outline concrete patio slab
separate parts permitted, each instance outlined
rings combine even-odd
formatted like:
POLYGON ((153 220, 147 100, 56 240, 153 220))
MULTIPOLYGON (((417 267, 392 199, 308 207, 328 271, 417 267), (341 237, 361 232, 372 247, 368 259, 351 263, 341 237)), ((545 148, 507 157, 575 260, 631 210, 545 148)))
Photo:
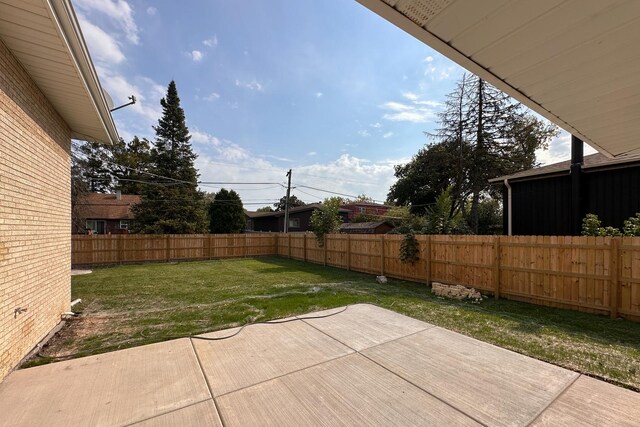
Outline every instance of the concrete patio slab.
POLYGON ((532 425, 537 426, 608 426, 615 427, 636 426, 640 425, 640 394, 586 376, 582 376, 557 399, 532 425))
MULTIPOLYGON (((349 307, 337 316, 328 317, 317 319, 305 319, 305 315, 297 317, 318 329, 350 347, 358 351, 434 327, 435 326, 406 316, 400 316, 396 313, 370 304, 357 304, 349 307)), ((333 309, 312 314, 316 316, 327 315, 342 309, 333 309)))
POLYGON ((579 376, 579 374, 440 328, 436 327, 422 332, 365 350, 363 354, 431 394, 436 396, 482 423, 489 425, 527 425, 579 376))
MULTIPOLYGON (((290 322, 248 326, 234 337, 220 341, 204 341, 188 338, 12 372, 0 386, 0 426, 136 425, 140 426, 203 425, 222 426, 270 425, 471 425, 479 423, 490 426, 565 425, 637 425, 640 418, 640 394, 627 390, 452 332, 370 305, 355 305, 347 308, 305 315, 290 322), (332 317, 316 320, 307 317, 334 313, 332 317), (355 351, 339 341, 363 350, 355 351)), ((237 332, 238 328, 205 335, 209 337, 227 337, 237 332)))
POLYGON ((236 426, 266 425, 281 426, 316 426, 339 425, 387 426, 424 425, 450 425, 461 426, 478 424, 461 413, 358 354, 352 354, 223 396, 216 399, 225 425, 236 426))
POLYGON ((222 427, 223 425, 220 419, 213 400, 211 399, 162 415, 131 425, 137 427, 163 427, 186 426, 195 426, 222 427))
MULTIPOLYGON (((219 341, 205 341, 194 339, 193 343, 214 396, 218 396, 271 379, 298 370, 337 358, 353 352, 354 351, 301 321, 296 320, 292 322, 254 325, 248 327, 235 337, 219 341)), ((233 329, 202 335, 212 338, 230 335, 238 329, 233 329)))
POLYGON ((182 339, 21 370, 12 373, 0 386, 0 426, 28 426, 79 425, 105 426, 124 425, 143 420, 199 402, 211 397, 204 377, 199 367, 190 339, 182 339))

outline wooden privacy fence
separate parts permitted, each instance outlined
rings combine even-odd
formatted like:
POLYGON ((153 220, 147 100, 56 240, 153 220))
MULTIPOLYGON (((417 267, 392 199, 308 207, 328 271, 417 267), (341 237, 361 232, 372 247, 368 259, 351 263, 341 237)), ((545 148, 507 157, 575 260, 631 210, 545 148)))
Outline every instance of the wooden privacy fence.
POLYGON ((152 235, 76 236, 72 238, 72 261, 73 265, 223 258, 274 255, 351 270, 425 283, 438 282, 468 286, 496 296, 544 305, 561 307, 640 320, 640 238, 519 236, 416 236, 420 247, 419 260, 412 265, 399 261, 399 250, 403 235, 360 235, 338 234, 327 236, 324 246, 319 246, 313 234, 285 234, 197 235, 156 236, 152 235))

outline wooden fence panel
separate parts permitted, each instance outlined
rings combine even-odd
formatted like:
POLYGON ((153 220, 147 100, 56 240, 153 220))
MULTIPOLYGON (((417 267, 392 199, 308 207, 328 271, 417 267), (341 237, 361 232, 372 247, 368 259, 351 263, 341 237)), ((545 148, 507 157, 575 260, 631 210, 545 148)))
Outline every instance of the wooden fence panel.
POLYGON ((314 235, 305 235, 306 243, 306 256, 307 262, 310 262, 318 264, 324 264, 324 248, 319 245, 314 235))
POLYGON ((264 234, 212 235, 140 235, 72 236, 72 262, 74 266, 198 259, 227 258, 266 255, 275 255, 367 273, 426 283, 436 281, 451 284, 460 284, 505 297, 539 304, 623 316, 636 320, 640 319, 640 238, 581 237, 559 236, 416 236, 420 247, 419 260, 412 264, 400 262, 399 253, 403 235, 327 235, 325 246, 320 246, 313 235, 300 233, 280 234, 264 234))
POLYGON ((347 257, 348 243, 347 235, 343 234, 335 234, 327 236, 326 244, 326 265, 327 265, 339 268, 347 269, 347 257))
POLYGON ((431 248, 431 281, 453 284, 458 284, 486 291, 494 291, 494 249, 495 236, 441 236, 431 236, 430 244, 431 248))

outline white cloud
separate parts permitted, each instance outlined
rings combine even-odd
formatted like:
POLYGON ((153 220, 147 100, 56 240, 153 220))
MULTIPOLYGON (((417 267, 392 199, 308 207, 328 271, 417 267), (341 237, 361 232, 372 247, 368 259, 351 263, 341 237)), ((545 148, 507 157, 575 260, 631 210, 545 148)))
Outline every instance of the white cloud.
POLYGON ((372 124, 370 124, 370 127, 377 129, 381 128, 382 126, 382 124, 378 122, 372 124))
MULTIPOLYGON (((551 141, 547 150, 541 150, 543 149, 536 150, 536 161, 542 165, 547 165, 571 159, 571 135, 563 129, 560 134, 551 141)), ((597 152, 596 150, 585 144, 584 150, 584 154, 587 155, 597 152)))
POLYGON ((99 12, 111 18, 112 23, 121 28, 124 32, 127 38, 132 44, 139 44, 139 38, 138 34, 139 30, 134 19, 134 11, 127 1, 123 0, 77 0, 73 2, 79 9, 86 12, 93 11, 99 12))
POLYGON ((423 61, 424 62, 428 62, 426 63, 433 62, 434 59, 432 55, 431 57, 430 55, 426 57, 425 57, 423 61))
POLYGON ((425 123, 430 122, 437 118, 437 114, 441 105, 439 102, 427 100, 419 101, 419 96, 412 93, 404 93, 403 96, 412 102, 406 103, 393 101, 385 103, 380 107, 390 112, 383 115, 384 119, 392 121, 403 121, 415 123, 425 123))
POLYGON ((153 16, 157 14, 157 8, 153 7, 154 6, 150 6, 146 9, 146 13, 151 16, 153 16))
POLYGON ((386 139, 394 135, 394 133, 392 132, 388 132, 384 134, 383 137, 384 138, 386 139))
POLYGON ((190 54, 192 60, 196 62, 198 62, 202 60, 203 58, 203 54, 202 52, 197 50, 194 50, 189 53, 189 56, 190 54))
POLYGON ((201 132, 196 129, 190 131, 191 137, 191 141, 196 143, 203 144, 209 144, 213 146, 219 146, 222 144, 219 138, 216 137, 205 132, 201 132))
POLYGON ((81 23, 83 34, 90 49, 93 58, 99 63, 112 63, 119 64, 125 60, 125 56, 121 50, 119 45, 115 38, 87 20, 81 13, 78 17, 81 23))
POLYGON ((315 95, 318 99, 319 98, 323 97, 323 93, 321 92, 316 92, 315 95))
POLYGON ((371 135, 368 130, 364 129, 366 130, 360 130, 356 133, 362 137, 367 137, 371 136, 371 135))
POLYGON ((313 156, 317 155, 317 152, 313 151, 310 152, 306 154, 309 156, 313 156))
POLYGON ((237 79, 236 78, 235 83, 236 87, 241 87, 254 91, 264 92, 264 86, 259 82, 255 79, 254 79, 250 81, 241 81, 237 79))
POLYGON ((201 99, 208 101, 214 101, 220 98, 220 96, 218 93, 214 92, 211 93, 211 94, 201 99))
POLYGON ((206 46, 211 47, 215 47, 219 44, 218 43, 217 35, 214 35, 212 38, 206 39, 201 42, 206 46))
POLYGON ((403 97, 409 100, 414 101, 418 100, 419 96, 412 92, 405 92, 401 94, 403 97))

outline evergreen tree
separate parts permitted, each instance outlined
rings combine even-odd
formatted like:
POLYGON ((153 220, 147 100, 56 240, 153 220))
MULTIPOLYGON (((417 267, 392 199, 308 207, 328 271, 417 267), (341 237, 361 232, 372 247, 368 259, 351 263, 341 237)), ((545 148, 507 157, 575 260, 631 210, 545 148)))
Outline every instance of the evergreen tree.
POLYGON ((242 233, 246 227, 246 219, 245 214, 240 196, 233 190, 228 191, 223 188, 215 195, 212 203, 209 206, 209 213, 210 223, 209 228, 211 233, 216 234, 235 234, 242 233))
POLYGON ((171 81, 168 86, 166 97, 161 100, 163 114, 155 128, 156 136, 150 156, 150 170, 155 176, 153 185, 144 185, 141 203, 134 207, 135 220, 131 230, 142 233, 175 234, 205 233, 207 229, 205 207, 203 201, 203 195, 197 188, 198 173, 193 163, 197 156, 192 150, 189 132, 185 122, 185 114, 181 107, 175 82, 171 81))
POLYGON ((110 193, 113 189, 113 180, 107 163, 110 159, 110 146, 103 144, 91 142, 82 142, 77 144, 72 153, 74 165, 76 168, 77 177, 86 183, 87 191, 92 192, 110 193))
POLYGON ((146 138, 140 139, 135 135, 131 142, 125 143, 122 139, 111 147, 112 161, 109 165, 115 184, 115 189, 120 191, 124 194, 134 194, 141 195, 145 190, 148 181, 154 181, 149 174, 151 165, 151 158, 150 143, 146 138))

